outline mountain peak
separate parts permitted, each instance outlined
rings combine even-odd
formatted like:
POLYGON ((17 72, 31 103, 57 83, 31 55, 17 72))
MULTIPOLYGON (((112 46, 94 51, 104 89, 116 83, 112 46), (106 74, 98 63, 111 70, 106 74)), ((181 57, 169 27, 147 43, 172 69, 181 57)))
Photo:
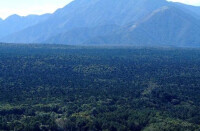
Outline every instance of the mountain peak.
POLYGON ((200 42, 199 35, 199 22, 197 19, 200 15, 191 15, 196 13, 200 14, 197 8, 190 6, 185 6, 163 0, 75 0, 63 8, 60 9, 48 17, 38 21, 33 22, 34 20, 43 17, 41 16, 30 16, 18 18, 21 16, 15 15, 11 16, 7 19, 17 18, 3 23, 7 23, 7 28, 3 28, 6 24, 1 24, 0 29, 0 37, 2 33, 1 41, 19 43, 40 43, 47 42, 59 43, 80 44, 95 40, 94 43, 102 43, 106 42, 111 44, 115 43, 120 44, 128 43, 127 44, 137 43, 146 44, 153 42, 150 44, 158 43, 165 44, 181 43, 183 44, 196 43, 200 42), (108 27, 105 25, 116 25, 116 27, 108 27), (28 28, 23 28, 25 23, 28 28), (10 28, 10 32, 6 29, 10 28))
POLYGON ((14 14, 10 16, 5 19, 5 20, 9 20, 14 19, 12 20, 17 19, 21 18, 22 17, 16 14, 14 14))

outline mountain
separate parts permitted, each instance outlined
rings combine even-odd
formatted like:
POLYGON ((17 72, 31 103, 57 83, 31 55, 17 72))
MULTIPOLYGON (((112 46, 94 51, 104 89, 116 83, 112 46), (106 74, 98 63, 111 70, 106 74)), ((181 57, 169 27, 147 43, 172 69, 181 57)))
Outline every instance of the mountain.
POLYGON ((40 15, 42 16, 36 15, 31 15, 24 17, 17 15, 13 15, 4 20, 0 21, 0 38, 5 36, 22 30, 28 27, 32 26, 41 22, 47 19, 50 15, 51 14, 46 14, 44 15, 40 15))
POLYGON ((111 34, 121 28, 120 26, 114 25, 107 25, 103 26, 99 26, 90 28, 79 28, 68 31, 69 32, 59 34, 48 39, 42 42, 45 43, 52 43, 69 44, 83 44, 84 42, 99 36, 103 35, 107 35, 111 34))
MULTIPOLYGON (((45 42, 52 43, 76 44, 123 44, 146 45, 162 45, 185 46, 198 46, 200 41, 200 21, 194 17, 185 12, 180 9, 173 6, 164 6, 154 11, 146 17, 137 23, 128 25, 120 28, 114 28, 110 29, 104 33, 101 33, 104 31, 95 30, 98 28, 92 28, 83 30, 77 29, 70 31, 66 33, 57 35, 45 42)), ((102 29, 106 29, 104 26, 102 29)))
POLYGON ((75 0, 68 5, 61 9, 57 11, 46 21, 25 29, 21 31, 4 38, 3 40, 9 42, 29 43, 32 42, 41 42, 40 39, 47 39, 58 34, 66 32, 70 30, 85 27, 93 27, 107 25, 118 25, 122 26, 127 24, 131 22, 135 22, 141 19, 150 13, 154 10, 168 3, 164 0, 116 0, 75 0))
POLYGON ((183 46, 199 46, 200 44, 200 24, 199 20, 194 17, 191 16, 186 13, 184 13, 179 9, 173 7, 169 7, 165 6, 159 9, 158 9, 153 12, 148 16, 141 21, 135 24, 126 27, 120 31, 111 34, 107 36, 103 36, 95 38, 92 39, 85 42, 85 43, 90 44, 125 44, 146 45, 162 45, 183 46))
POLYGON ((4 21, 4 27, 4 31, 1 30, 2 23, 0 23, 0 41, 14 43, 45 43, 68 44, 119 44, 152 45, 162 45, 185 46, 199 46, 200 44, 200 7, 185 5, 180 3, 168 2, 164 0, 93 0, 75 0, 47 17, 39 16, 30 22, 28 20, 28 17, 23 17, 28 21, 25 25, 20 19, 18 25, 9 19, 4 21), (9 23, 8 20, 13 24, 11 30, 6 32, 6 28, 10 25, 6 25, 5 23, 9 23), (2 37, 3 32, 8 34, 2 37))
POLYGON ((198 19, 200 19, 200 7, 198 6, 193 6, 180 3, 171 3, 173 4, 178 8, 182 10, 183 11, 188 12, 186 13, 191 13, 189 14, 197 18, 198 19))
POLYGON ((0 18, 0 25, 1 23, 3 20, 4 19, 0 18))

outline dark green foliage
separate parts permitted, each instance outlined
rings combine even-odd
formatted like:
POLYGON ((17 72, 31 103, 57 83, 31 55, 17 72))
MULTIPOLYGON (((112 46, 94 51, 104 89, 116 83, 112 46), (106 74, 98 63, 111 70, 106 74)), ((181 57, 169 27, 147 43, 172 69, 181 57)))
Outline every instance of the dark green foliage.
POLYGON ((10 45, 0 44, 0 130, 31 131, 56 131, 72 131, 76 130, 87 131, 96 131, 101 130, 108 131, 125 131, 129 130, 134 131, 151 131, 153 130, 158 131, 167 130, 171 131, 194 130, 200 130, 200 53, 198 49, 152 48, 120 47, 79 47, 55 45, 10 45))

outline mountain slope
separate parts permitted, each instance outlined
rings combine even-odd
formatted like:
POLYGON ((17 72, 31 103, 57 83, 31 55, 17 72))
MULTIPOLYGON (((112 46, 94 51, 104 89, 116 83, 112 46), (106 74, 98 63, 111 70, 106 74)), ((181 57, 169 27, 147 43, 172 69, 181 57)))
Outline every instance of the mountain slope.
POLYGON ((31 15, 24 17, 16 15, 13 15, 4 20, 0 22, 0 38, 13 33, 17 32, 26 28, 32 26, 41 22, 47 19, 50 15, 51 14, 47 14, 39 16, 37 15, 31 15))
POLYGON ((105 25, 125 25, 131 22, 135 22, 152 12, 154 10, 168 3, 164 0, 116 0, 79 0, 75 0, 65 7, 55 12, 47 21, 43 22, 11 35, 6 37, 1 40, 8 42, 19 42, 23 43, 38 42, 42 39, 47 39, 60 33, 63 33, 76 28, 89 27, 93 27, 105 25))
POLYGON ((163 7, 159 9, 154 11, 154 12, 144 19, 136 24, 133 24, 128 26, 120 31, 116 33, 111 34, 107 36, 103 36, 91 39, 86 42, 88 44, 124 44, 157 45, 163 45, 184 46, 199 46, 200 44, 200 21, 194 17, 182 12, 182 11, 176 8, 172 7, 163 7))
POLYGON ((183 11, 188 12, 186 13, 191 13, 189 14, 197 18, 198 19, 200 19, 200 7, 198 6, 193 6, 180 3, 172 3, 172 4, 183 11))
POLYGON ((107 35, 111 34, 121 28, 119 27, 121 26, 111 25, 106 25, 104 26, 100 26, 89 28, 79 28, 71 30, 65 33, 62 33, 52 37, 51 38, 44 41, 42 42, 45 43, 51 43, 68 44, 82 44, 89 39, 103 35, 107 35))
MULTIPOLYGON (((119 44, 154 45, 196 46, 200 45, 199 33, 200 31, 200 7, 191 6, 178 3, 168 2, 165 0, 97 0, 75 0, 63 8, 58 10, 54 13, 46 18, 38 21, 33 21, 32 25, 28 22, 19 21, 21 24, 12 24, 16 22, 9 19, 4 23, 0 22, 0 35, 1 34, 6 31, 9 34, 3 37, 0 36, 0 41, 14 43, 48 43, 71 44, 119 44), (10 30, 5 29, 10 25, 10 30), (9 23, 8 25, 4 24, 9 23), (3 30, 1 28, 4 27, 3 30)), ((16 15, 11 17, 17 17, 16 15)))
POLYGON ((200 41, 199 37, 200 33, 200 21, 194 17, 189 14, 184 12, 178 8, 176 8, 173 6, 165 6, 152 12, 151 14, 135 24, 131 24, 123 27, 113 28, 103 32, 103 29, 106 29, 106 27, 93 28, 79 29, 79 28, 50 38, 50 39, 45 41, 45 43, 51 43, 72 44, 132 44, 139 45, 137 44, 144 45, 162 45, 185 46, 191 46, 200 45, 200 41))
POLYGON ((182 46, 195 45, 200 44, 200 37, 199 39, 200 33, 200 21, 186 13, 184 13, 180 10, 176 8, 170 7, 165 7, 163 8, 157 12, 153 12, 152 15, 143 22, 137 29, 138 30, 143 30, 149 33, 155 40, 154 42, 157 44, 174 45, 182 46))

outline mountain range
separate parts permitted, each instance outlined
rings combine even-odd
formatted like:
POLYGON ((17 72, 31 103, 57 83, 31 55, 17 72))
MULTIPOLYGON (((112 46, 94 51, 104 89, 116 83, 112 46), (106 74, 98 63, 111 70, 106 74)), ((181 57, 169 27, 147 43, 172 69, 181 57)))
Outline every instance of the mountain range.
POLYGON ((63 8, 62 8, 51 14, 47 14, 39 16, 37 15, 32 15, 24 17, 13 15, 4 20, 0 20, 0 41, 8 43, 40 43, 63 44, 68 44, 72 45, 77 44, 91 44, 95 45, 98 44, 142 45, 187 46, 192 47, 200 46, 200 7, 187 5, 179 3, 169 2, 165 0, 75 0, 63 8))

